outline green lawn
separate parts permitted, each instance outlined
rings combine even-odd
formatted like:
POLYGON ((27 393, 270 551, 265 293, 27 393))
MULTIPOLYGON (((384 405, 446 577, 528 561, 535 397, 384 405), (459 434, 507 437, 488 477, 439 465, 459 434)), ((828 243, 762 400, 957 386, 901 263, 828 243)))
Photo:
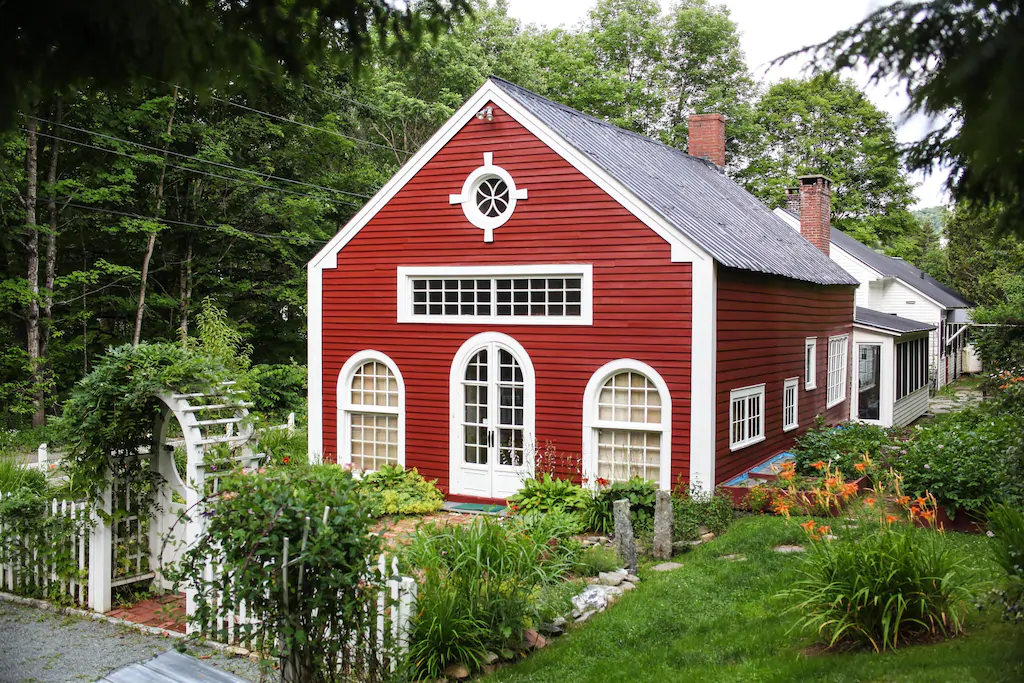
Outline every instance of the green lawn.
MULTIPOLYGON (((938 644, 910 647, 881 656, 868 652, 808 655, 803 652, 814 642, 809 637, 788 632, 794 616, 782 614, 785 606, 772 597, 788 584, 801 557, 776 553, 770 548, 781 543, 802 543, 804 536, 797 522, 771 517, 747 517, 738 521, 724 536, 679 559, 685 567, 667 573, 641 571, 642 585, 608 610, 517 665, 502 670, 488 679, 494 683, 509 681, 573 683, 625 681, 774 682, 804 681, 969 682, 1024 681, 1024 627, 1001 624, 993 610, 970 615, 967 636, 938 644), (728 553, 742 553, 748 560, 732 563, 718 558, 728 553)), ((948 541, 960 548, 977 574, 975 584, 982 590, 991 569, 985 551, 986 538, 951 534, 948 541)))

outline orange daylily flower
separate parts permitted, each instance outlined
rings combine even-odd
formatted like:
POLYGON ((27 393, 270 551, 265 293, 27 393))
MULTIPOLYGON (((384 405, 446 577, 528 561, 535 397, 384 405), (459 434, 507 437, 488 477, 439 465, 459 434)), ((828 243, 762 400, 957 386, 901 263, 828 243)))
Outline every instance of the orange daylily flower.
POLYGON ((826 467, 826 463, 820 460, 810 465, 814 468, 820 471, 826 467))
POLYGON ((891 514, 887 514, 886 517, 886 522, 890 524, 896 521, 897 521, 897 517, 891 514))
POLYGON ((823 526, 825 525, 818 527, 818 533, 821 534, 827 534, 831 532, 831 530, 830 526, 823 526))
POLYGON ((897 500, 898 504, 905 507, 909 502, 911 497, 908 495, 898 496, 897 500))
POLYGON ((808 521, 800 525, 807 533, 813 532, 815 525, 815 520, 808 520, 808 521))
POLYGON ((867 467, 867 463, 863 462, 859 462, 854 465, 854 468, 859 472, 863 472, 865 471, 867 467))
POLYGON ((792 480, 795 474, 794 470, 783 470, 779 475, 782 479, 787 480, 792 480))
POLYGON ((876 500, 872 497, 869 497, 865 498, 865 503, 870 507, 874 507, 875 501, 876 500))

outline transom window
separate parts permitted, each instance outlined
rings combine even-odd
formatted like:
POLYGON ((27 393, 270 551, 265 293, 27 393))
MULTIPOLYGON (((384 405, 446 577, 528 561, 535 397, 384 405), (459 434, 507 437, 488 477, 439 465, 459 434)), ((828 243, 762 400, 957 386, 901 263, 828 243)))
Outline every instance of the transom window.
POLYGON ((847 358, 848 352, 848 335, 829 337, 828 359, 827 401, 826 407, 830 408, 846 399, 847 358))
POLYGON ((384 464, 403 464, 403 389, 401 381, 389 359, 375 352, 361 352, 352 357, 340 375, 342 380, 339 422, 340 445, 343 462, 350 463, 355 470, 376 471, 384 464))
POLYGON ((475 200, 477 207, 481 214, 489 218, 497 218, 507 211, 509 205, 510 193, 508 185, 505 181, 497 177, 490 177, 482 179, 477 186, 475 194, 475 200))
POLYGON ((735 450, 749 446, 765 439, 764 426, 764 408, 765 384, 759 384, 730 391, 730 450, 735 450))
POLYGON ((783 394, 783 431, 789 431, 798 427, 798 388, 799 378, 794 377, 784 381, 783 394))
POLYGON ((444 268, 399 268, 399 322, 501 322, 523 324, 589 324, 592 320, 592 270, 589 264, 576 264, 564 267, 548 266, 495 267, 482 270, 462 267, 444 268))
POLYGON ((636 476, 656 482, 661 479, 661 441, 662 403, 658 388, 647 376, 635 371, 622 371, 609 377, 599 391, 597 404, 598 422, 609 426, 597 429, 597 476, 611 482, 621 482, 636 476))

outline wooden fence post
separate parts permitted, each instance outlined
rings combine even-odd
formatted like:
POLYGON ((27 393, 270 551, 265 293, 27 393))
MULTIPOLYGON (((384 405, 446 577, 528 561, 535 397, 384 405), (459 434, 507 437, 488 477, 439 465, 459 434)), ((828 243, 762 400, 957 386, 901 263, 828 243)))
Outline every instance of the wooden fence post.
POLYGON ((105 613, 111 610, 112 552, 113 534, 109 516, 112 512, 112 486, 111 475, 108 473, 99 505, 93 510, 93 524, 90 536, 89 567, 89 608, 96 612, 105 613), (102 518, 101 511, 109 518, 102 518))

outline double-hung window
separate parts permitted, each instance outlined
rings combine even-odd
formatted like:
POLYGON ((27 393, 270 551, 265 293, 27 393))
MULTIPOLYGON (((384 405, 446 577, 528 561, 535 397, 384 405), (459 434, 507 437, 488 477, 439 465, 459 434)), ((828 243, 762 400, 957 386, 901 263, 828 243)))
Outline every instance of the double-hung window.
POLYGON ((827 399, 826 408, 830 408, 842 402, 846 397, 847 371, 848 341, 848 335, 829 337, 828 354, 827 399))
POLYGON ((784 381, 783 392, 783 431, 790 431, 798 427, 798 390, 799 378, 795 377, 784 381))
POLYGON ((809 337, 805 339, 805 390, 812 390, 816 389, 816 369, 817 347, 817 337, 809 337))
POLYGON ((765 401, 765 384, 760 384, 732 390, 730 394, 730 450, 736 450, 757 443, 765 439, 764 421, 765 401))

